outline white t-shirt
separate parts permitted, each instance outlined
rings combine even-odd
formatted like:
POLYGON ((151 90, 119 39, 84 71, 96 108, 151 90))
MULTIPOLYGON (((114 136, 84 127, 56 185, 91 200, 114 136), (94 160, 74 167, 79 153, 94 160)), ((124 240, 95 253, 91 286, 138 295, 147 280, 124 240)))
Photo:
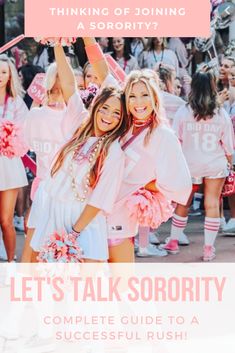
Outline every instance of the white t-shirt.
POLYGON ((226 155, 232 155, 234 147, 234 134, 231 119, 223 108, 220 108, 212 119, 196 121, 194 117, 192 109, 187 105, 185 105, 178 110, 174 118, 173 127, 181 142, 183 151, 192 177, 204 177, 215 176, 220 172, 227 169, 227 160, 226 155))

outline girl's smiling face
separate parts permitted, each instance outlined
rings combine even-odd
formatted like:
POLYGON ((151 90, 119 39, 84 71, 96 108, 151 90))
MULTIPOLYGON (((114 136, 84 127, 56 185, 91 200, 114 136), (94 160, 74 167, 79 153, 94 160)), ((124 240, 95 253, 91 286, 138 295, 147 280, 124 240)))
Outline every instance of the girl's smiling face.
POLYGON ((132 115, 133 116, 138 119, 144 120, 148 118, 152 113, 153 112, 152 101, 148 90, 144 82, 138 82, 133 84, 129 97, 128 106, 129 106, 129 110, 132 115))
POLYGON ((106 133, 113 130, 114 129, 121 123, 121 103, 119 98, 114 96, 110 96, 105 102, 105 103, 100 106, 97 111, 96 116, 96 134, 97 136, 101 136, 106 133))

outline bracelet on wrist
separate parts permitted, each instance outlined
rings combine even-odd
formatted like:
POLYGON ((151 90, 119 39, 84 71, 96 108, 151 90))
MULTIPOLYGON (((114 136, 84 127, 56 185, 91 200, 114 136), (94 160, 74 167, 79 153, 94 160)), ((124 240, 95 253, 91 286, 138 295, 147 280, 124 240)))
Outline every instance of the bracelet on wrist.
POLYGON ((71 234, 77 237, 79 237, 81 232, 79 231, 80 232, 76 231, 72 226, 71 234))

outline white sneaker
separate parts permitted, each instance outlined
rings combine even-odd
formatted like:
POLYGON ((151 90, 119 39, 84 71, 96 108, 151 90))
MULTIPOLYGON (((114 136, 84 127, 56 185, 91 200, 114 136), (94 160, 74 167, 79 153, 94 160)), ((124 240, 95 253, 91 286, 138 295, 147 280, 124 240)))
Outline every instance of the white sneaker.
POLYGON ((134 240, 134 251, 137 252, 139 248, 139 241, 138 237, 135 237, 134 240))
POLYGON ((223 230, 222 228, 224 234, 229 235, 235 236, 235 218, 231 218, 223 228, 223 230))
POLYGON ((41 338, 36 335, 32 337, 24 344, 24 347, 20 348, 17 353, 45 353, 54 352, 56 347, 54 342, 53 342, 52 338, 41 338))
MULTIPOLYGON (((178 244, 182 246, 186 246, 190 244, 190 241, 186 234, 183 232, 182 232, 179 238, 178 244)), ((170 240, 170 237, 167 237, 165 240, 166 245, 170 240)))
POLYGON ((225 217, 221 217, 220 220, 220 230, 222 230, 223 231, 226 226, 226 222, 225 217))
POLYGON ((189 211, 188 215, 191 216, 198 216, 202 215, 202 210, 201 212, 200 208, 196 208, 196 210, 192 205, 189 210, 189 211))
MULTIPOLYGON (((2 261, 6 262, 7 260, 7 254, 3 252, 0 250, 0 261, 2 261)), ((14 259, 13 259, 15 263, 17 260, 17 255, 14 255, 14 259)))
POLYGON ((151 244, 150 243, 147 247, 143 248, 139 247, 138 252, 136 254, 137 257, 155 257, 153 256, 163 257, 168 255, 167 251, 163 249, 160 249, 151 244))
POLYGON ((160 243, 159 239, 158 238, 158 233, 156 232, 150 232, 149 235, 149 240, 151 244, 159 245, 160 243))
POLYGON ((20 232, 24 232, 25 228, 24 230, 24 219, 23 215, 22 217, 19 217, 15 216, 14 219, 14 223, 15 229, 19 231, 20 232))
POLYGON ((16 214, 13 219, 14 228, 15 227, 17 226, 19 221, 19 218, 16 214))

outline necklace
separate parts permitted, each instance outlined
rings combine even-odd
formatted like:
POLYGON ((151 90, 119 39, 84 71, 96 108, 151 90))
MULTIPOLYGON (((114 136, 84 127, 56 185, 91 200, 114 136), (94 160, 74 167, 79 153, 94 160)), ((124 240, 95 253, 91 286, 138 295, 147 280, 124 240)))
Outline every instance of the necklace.
POLYGON ((150 124, 152 122, 153 118, 151 115, 148 119, 138 119, 134 117, 133 118, 133 123, 134 127, 138 127, 136 128, 146 126, 150 124))
POLYGON ((85 143, 80 147, 78 151, 76 148, 72 155, 69 167, 69 172, 71 179, 71 186, 75 199, 83 203, 86 199, 87 195, 90 185, 90 178, 91 170, 94 161, 97 156, 97 153, 102 143, 108 135, 107 134, 103 136, 96 142, 91 146, 86 154, 80 150, 84 147, 85 143), (76 176, 74 172, 74 162, 80 163, 80 162, 84 160, 87 159, 89 163, 89 169, 85 177, 85 185, 83 191, 83 195, 81 196, 78 191, 78 186, 76 180, 76 176))
MULTIPOLYGON (((161 56, 160 61, 161 63, 163 61, 164 53, 164 48, 161 52, 161 56)), ((153 53, 154 59, 157 64, 158 60, 155 53, 155 51, 153 48, 153 53)))

